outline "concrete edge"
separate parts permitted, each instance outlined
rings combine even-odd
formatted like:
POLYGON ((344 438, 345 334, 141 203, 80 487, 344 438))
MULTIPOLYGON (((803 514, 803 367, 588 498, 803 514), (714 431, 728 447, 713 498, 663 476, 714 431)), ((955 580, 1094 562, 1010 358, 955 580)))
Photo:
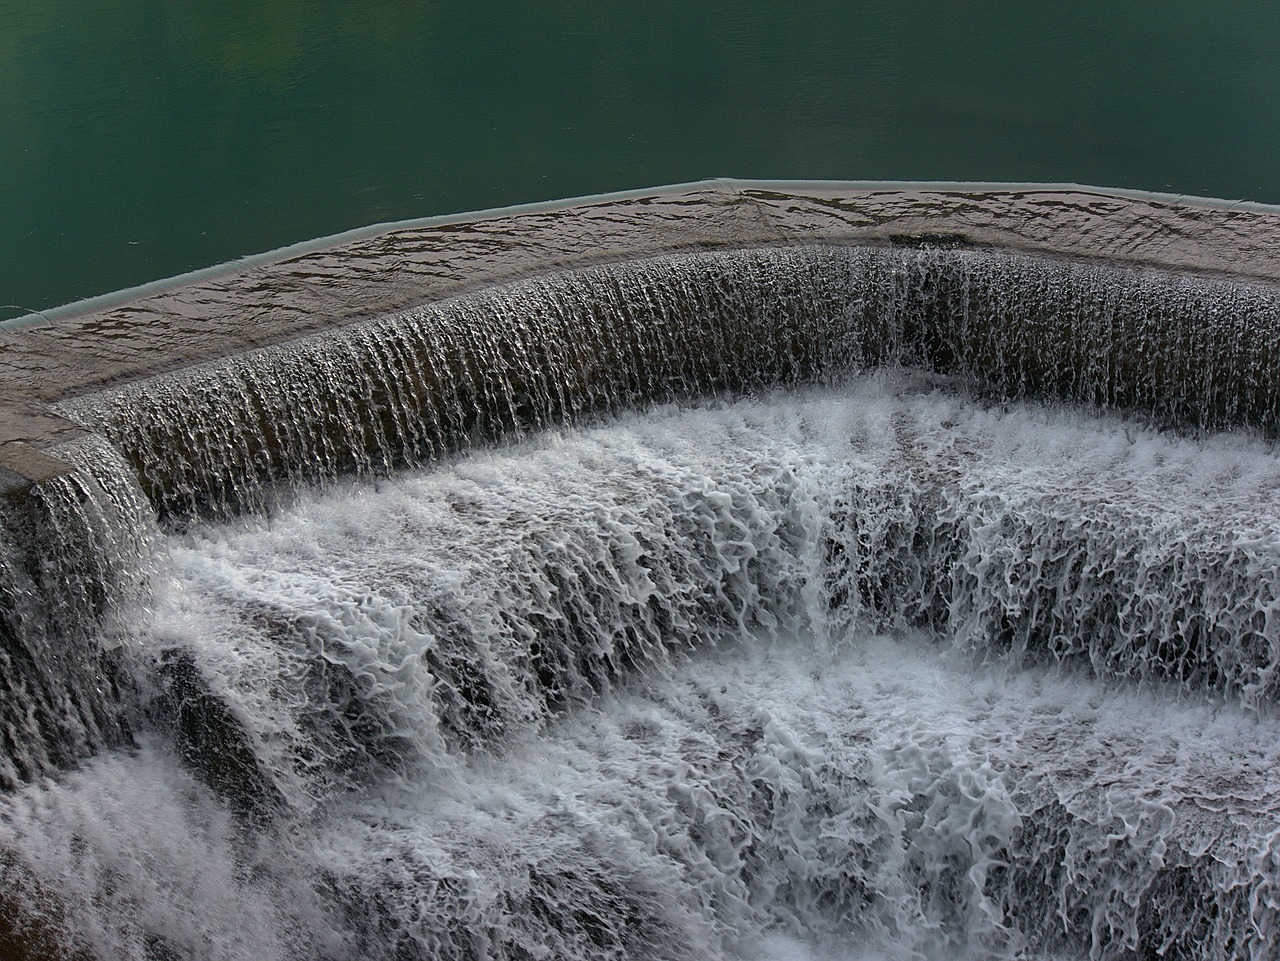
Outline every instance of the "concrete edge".
POLYGON ((61 320, 111 308, 155 294, 166 292, 200 281, 222 278, 252 268, 398 231, 468 224, 496 218, 553 212, 570 208, 696 193, 734 194, 749 191, 807 191, 815 188, 859 192, 1021 193, 1026 192, 1057 192, 1226 211, 1246 211, 1280 216, 1280 205, 1068 183, 944 181, 756 180, 750 179, 717 178, 685 183, 602 193, 371 224, 250 255, 154 281, 0 321, 0 334, 35 326, 56 324, 61 320))

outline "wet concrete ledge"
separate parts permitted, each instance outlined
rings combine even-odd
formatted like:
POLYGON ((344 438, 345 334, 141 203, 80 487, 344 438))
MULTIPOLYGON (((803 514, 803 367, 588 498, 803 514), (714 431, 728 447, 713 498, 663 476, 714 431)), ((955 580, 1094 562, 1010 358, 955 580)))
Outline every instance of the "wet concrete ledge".
POLYGON ((60 401, 493 285, 562 270, 678 252, 818 243, 881 244, 936 242, 1154 267, 1280 285, 1280 207, 1067 185, 826 182, 711 181, 364 228, 0 324, 0 491, 14 491, 71 469, 47 452, 81 432, 49 408, 60 401))

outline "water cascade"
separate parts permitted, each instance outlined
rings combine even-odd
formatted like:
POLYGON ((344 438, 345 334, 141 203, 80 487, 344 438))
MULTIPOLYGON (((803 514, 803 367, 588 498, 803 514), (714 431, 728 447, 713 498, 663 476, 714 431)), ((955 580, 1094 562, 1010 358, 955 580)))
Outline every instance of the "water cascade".
POLYGON ((1278 958, 1280 952, 1280 471, 1280 287, 1260 280, 985 248, 930 235, 887 244, 814 243, 670 253, 532 275, 56 400, 67 439, 35 453, 67 465, 6 494, 0 517, 0 957, 183 959, 890 958, 1278 958))
POLYGON ((353 472, 372 475, 464 448, 643 405, 841 379, 865 369, 902 364, 947 372, 971 389, 1015 399, 1048 397, 1139 414, 1158 424, 1203 429, 1250 425, 1272 434, 1280 420, 1280 399, 1269 376, 1280 348, 1280 294, 1270 287, 991 253, 839 247, 800 248, 665 258, 573 273, 505 287, 108 392, 69 405, 78 417, 103 433, 133 461, 148 492, 164 513, 222 511, 261 506, 267 491, 353 472))

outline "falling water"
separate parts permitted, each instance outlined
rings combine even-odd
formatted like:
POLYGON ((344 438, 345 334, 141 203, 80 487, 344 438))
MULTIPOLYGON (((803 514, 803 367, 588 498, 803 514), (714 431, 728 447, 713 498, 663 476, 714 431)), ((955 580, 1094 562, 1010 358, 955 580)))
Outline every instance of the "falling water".
POLYGON ((901 365, 946 372, 971 390, 1012 399, 1055 399, 1126 412, 1162 426, 1201 430, 1248 426, 1274 436, 1280 421, 1280 393, 1273 382, 1280 351, 1280 295, 1275 288, 1132 268, 947 248, 798 247, 670 257, 552 275, 425 307, 70 402, 69 412, 103 433, 134 465, 150 498, 164 514, 215 514, 264 505, 279 490, 355 472, 368 476, 560 424, 587 424, 599 416, 661 403, 842 380, 865 369, 901 365))
POLYGON ((76 636, 83 660, 42 688, 23 680, 6 712, 9 791, 0 801, 1 933, 18 957, 183 958, 1266 958, 1280 935, 1280 718, 1280 466, 1275 459, 1277 298, 1266 287, 957 250, 814 248, 670 258, 522 283, 76 401, 64 409, 103 437, 72 454, 82 469, 43 495, 55 549, 47 554, 84 584, 22 637, 76 636))
POLYGON ((117 676, 113 649, 130 629, 129 621, 146 598, 155 530, 150 508, 122 459, 101 441, 87 441, 66 449, 63 454, 82 469, 39 485, 31 498, 0 503, 0 704, 0 788, 6 789, 105 746, 119 745, 129 737, 129 722, 118 705, 129 679, 117 676))

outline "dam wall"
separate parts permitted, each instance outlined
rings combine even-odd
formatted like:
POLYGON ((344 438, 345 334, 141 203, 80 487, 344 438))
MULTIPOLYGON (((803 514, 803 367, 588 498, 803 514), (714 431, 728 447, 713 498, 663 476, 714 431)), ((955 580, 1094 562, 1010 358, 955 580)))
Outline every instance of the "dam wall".
POLYGON ((1257 958, 1276 956, 1279 668, 1280 210, 1066 186, 713 183, 358 231, 0 325, 0 957, 233 958, 633 957, 739 958, 765 934, 793 930, 821 945, 882 944, 903 956, 1257 958))
POLYGON ((792 183, 720 180, 526 207, 370 227, 0 324, 0 467, 7 486, 44 479, 62 469, 41 453, 79 435, 78 427, 50 411, 52 406, 71 398, 493 286, 572 269, 670 254, 752 247, 825 244, 936 245, 1014 251, 1275 285, 1280 279, 1280 210, 1265 206, 1063 185, 792 183))
MULTIPOLYGON (((0 324, 0 488, 14 492, 68 470, 53 450, 82 436, 83 429, 55 408, 91 394, 269 347, 511 283, 660 256, 766 247, 858 246, 878 250, 935 250, 955 253, 882 267, 892 275, 871 296, 893 296, 897 315, 915 313, 913 336, 933 366, 981 367, 993 385, 1009 379, 1000 368, 1007 348, 1024 354, 1009 389, 1043 389, 1093 358, 1071 357, 1069 347, 1102 348, 1096 337, 1081 341, 1071 319, 1090 311, 1115 325, 1120 367, 1147 364, 1146 392, 1201 396, 1206 380, 1217 384, 1207 412, 1178 412, 1199 426, 1254 425, 1274 430, 1274 289, 1280 281, 1280 211, 1271 207, 1083 187, 1004 184, 783 183, 710 180, 701 183, 367 228, 0 324), (953 334, 923 329, 970 319, 993 328, 958 345, 953 334), (977 274, 965 264, 982 252, 1005 254, 977 274), (1062 366, 1059 370, 1028 371, 1034 355, 1062 366), (1089 267, 1116 277, 1103 293, 1089 267), (1164 301, 1151 312, 1145 294, 1158 288, 1164 301), (1239 358, 1217 347, 1217 342, 1239 342, 1239 358), (1042 265, 1044 258, 1072 261, 1075 267, 1042 265)), ((1066 386, 1065 394, 1132 407, 1161 407, 1161 401, 1118 388, 1126 373, 1118 368, 1108 385, 1066 386)), ((744 304, 769 302, 767 289, 758 294, 730 293, 744 304)), ((872 324, 900 322, 875 316, 872 324)))
MULTIPOLYGON (((99 717, 118 696, 108 656, 87 640, 141 590, 154 514, 176 523, 261 509, 305 485, 350 474, 371 476, 562 424, 589 425, 604 414, 709 396, 729 397, 832 382, 877 367, 906 367, 949 376, 959 387, 989 398, 1061 401, 1123 412, 1141 422, 1193 432, 1240 428, 1274 438, 1280 420, 1280 210, 1068 186, 711 182, 360 230, 0 325, 0 521, 5 547, 4 646, 13 677, 44 706, 3 719, 17 759, 33 744, 67 743, 72 757, 125 736, 99 717), (51 643, 67 668, 50 672, 51 643)), ((40 750, 9 773, 10 784, 61 761, 40 750)))

